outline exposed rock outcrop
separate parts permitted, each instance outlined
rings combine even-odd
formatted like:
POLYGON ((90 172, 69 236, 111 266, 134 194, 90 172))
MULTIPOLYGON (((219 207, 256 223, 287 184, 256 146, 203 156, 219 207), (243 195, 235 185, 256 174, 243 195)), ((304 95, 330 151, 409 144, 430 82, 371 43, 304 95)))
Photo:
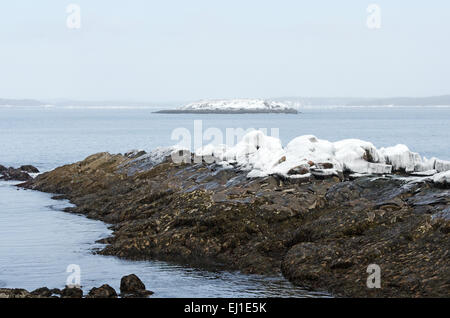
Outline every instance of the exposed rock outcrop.
MULTIPOLYGON (((127 156, 98 153, 78 163, 58 168, 22 185, 28 188, 63 195, 77 206, 68 210, 113 224, 113 236, 101 241, 108 244, 100 253, 131 259, 157 259, 240 270, 246 273, 269 274, 279 272, 296 284, 322 290, 327 290, 338 296, 408 296, 450 296, 450 252, 450 219, 449 215, 450 189, 426 179, 414 180, 395 176, 350 178, 346 175, 312 175, 307 179, 288 179, 277 176, 249 179, 246 172, 227 169, 215 164, 174 164, 169 157, 156 164, 145 164, 145 160, 155 160, 149 156, 131 159, 127 156), (382 289, 370 289, 366 287, 367 268, 372 263, 381 267, 382 289)), ((328 168, 325 162, 323 171, 328 168)))
POLYGON ((30 180, 33 178, 28 174, 31 173, 39 173, 39 171, 36 167, 29 165, 22 166, 19 168, 15 168, 11 167, 7 168, 4 166, 0 165, 0 180, 11 181, 9 180, 26 181, 30 180))

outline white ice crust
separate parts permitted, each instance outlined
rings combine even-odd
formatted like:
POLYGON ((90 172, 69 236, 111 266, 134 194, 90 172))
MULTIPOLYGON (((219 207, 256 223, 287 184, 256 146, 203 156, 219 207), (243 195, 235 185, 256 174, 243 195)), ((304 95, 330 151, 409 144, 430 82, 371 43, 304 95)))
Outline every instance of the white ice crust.
POLYGON ((292 109, 292 107, 280 102, 262 100, 260 99, 234 99, 230 100, 204 100, 197 102, 189 104, 180 108, 180 110, 209 110, 213 111, 216 110, 227 111, 250 110, 279 110, 277 111, 292 109))
POLYGON ((434 174, 433 182, 449 182, 450 161, 446 161, 433 158, 429 159, 423 158, 417 153, 410 151, 407 146, 403 145, 377 149, 372 143, 356 139, 350 139, 334 142, 319 139, 312 135, 301 136, 293 139, 283 148, 280 139, 265 135, 262 131, 255 130, 246 134, 241 141, 234 146, 221 145, 217 146, 210 144, 196 151, 196 155, 212 155, 218 158, 220 163, 226 167, 232 166, 248 172, 248 177, 263 177, 276 174, 291 178, 307 178, 310 174, 323 176, 337 174, 344 171, 359 174, 389 174, 395 171, 400 171, 412 174, 424 173, 426 175, 434 174))
POLYGON ((436 174, 432 177, 434 183, 445 184, 450 184, 450 171, 447 171, 443 172, 436 174))

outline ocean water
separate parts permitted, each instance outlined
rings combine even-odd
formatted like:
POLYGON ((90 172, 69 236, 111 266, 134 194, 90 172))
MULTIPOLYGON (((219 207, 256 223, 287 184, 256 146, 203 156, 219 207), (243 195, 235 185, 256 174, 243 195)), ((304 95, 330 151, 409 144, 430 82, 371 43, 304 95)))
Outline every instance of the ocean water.
MULTIPOLYGON (((279 135, 284 145, 297 135, 313 134, 319 138, 335 141, 347 138, 357 138, 370 141, 379 147, 402 143, 424 156, 450 160, 450 107, 430 108, 421 107, 407 108, 333 108, 305 109, 298 115, 271 114, 233 115, 152 114, 153 109, 117 109, 37 108, 28 107, 14 108, 2 107, 0 111, 0 164, 7 166, 34 165, 43 171, 80 160, 91 154, 102 151, 122 153, 132 149, 150 149, 174 144, 171 135, 175 128, 185 128, 193 132, 195 120, 202 120, 203 129, 214 127, 222 130, 225 135, 225 128, 279 128, 279 135)), ((162 262, 133 262, 92 254, 93 250, 100 247, 95 241, 110 234, 104 223, 60 211, 67 203, 52 200, 49 194, 15 188, 13 182, 0 182, 0 287, 16 287, 32 289, 44 286, 63 288, 67 277, 66 268, 69 264, 78 264, 81 268, 81 282, 85 290, 106 283, 118 289, 122 275, 134 273, 140 276, 149 289, 156 292, 155 297, 239 297, 243 296, 316 297, 324 294, 308 292, 293 286, 281 277, 264 277, 226 272, 210 272, 162 262)))
POLYGON ((442 159, 450 160, 450 107, 419 107, 399 108, 391 107, 369 108, 336 108, 304 109, 299 115, 281 114, 200 115, 188 114, 153 114, 154 109, 83 109, 31 108, 0 108, 0 164, 7 165, 34 164, 42 170, 48 170, 61 165, 84 159, 88 155, 102 151, 122 153, 132 149, 142 149, 149 150, 159 146, 168 146, 177 143, 170 138, 175 128, 185 128, 194 133, 194 120, 202 120, 203 129, 214 127, 219 129, 225 134, 227 128, 268 128, 278 128, 280 137, 284 145, 292 139, 301 135, 312 134, 319 138, 334 141, 349 138, 356 138, 372 142, 377 147, 391 146, 400 143, 405 144, 412 150, 428 157, 435 156, 442 159))

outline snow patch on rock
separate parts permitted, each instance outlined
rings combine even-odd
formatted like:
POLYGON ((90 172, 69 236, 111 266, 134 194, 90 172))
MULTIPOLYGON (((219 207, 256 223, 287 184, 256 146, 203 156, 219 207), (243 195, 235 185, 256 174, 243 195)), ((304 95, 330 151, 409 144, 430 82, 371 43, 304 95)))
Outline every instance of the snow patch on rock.
POLYGON ((450 184, 450 171, 446 171, 437 174, 432 177, 433 182, 439 184, 450 184))
POLYGON ((181 110, 192 110, 203 111, 207 110, 211 111, 242 110, 252 110, 250 111, 264 110, 281 111, 285 110, 294 109, 293 108, 281 102, 269 101, 258 99, 234 99, 230 100, 204 100, 197 102, 188 104, 188 105, 178 108, 181 110))

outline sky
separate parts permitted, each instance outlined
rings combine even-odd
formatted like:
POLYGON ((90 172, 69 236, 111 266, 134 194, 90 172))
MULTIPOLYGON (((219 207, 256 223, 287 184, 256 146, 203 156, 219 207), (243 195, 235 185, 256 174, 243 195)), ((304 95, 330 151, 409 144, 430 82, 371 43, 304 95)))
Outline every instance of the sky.
POLYGON ((313 97, 363 97, 426 96, 450 94, 450 2, 446 0, 423 1, 415 0, 378 1, 350 0, 343 1, 261 0, 164 0, 121 0, 17 0, 0 2, 0 98, 15 98, 99 100, 162 101, 196 100, 206 98, 264 98, 294 96, 313 97), (79 5, 81 28, 70 29, 67 25, 67 6, 72 3, 79 5), (374 2, 380 9, 380 28, 375 29, 367 27, 368 6, 374 2))

